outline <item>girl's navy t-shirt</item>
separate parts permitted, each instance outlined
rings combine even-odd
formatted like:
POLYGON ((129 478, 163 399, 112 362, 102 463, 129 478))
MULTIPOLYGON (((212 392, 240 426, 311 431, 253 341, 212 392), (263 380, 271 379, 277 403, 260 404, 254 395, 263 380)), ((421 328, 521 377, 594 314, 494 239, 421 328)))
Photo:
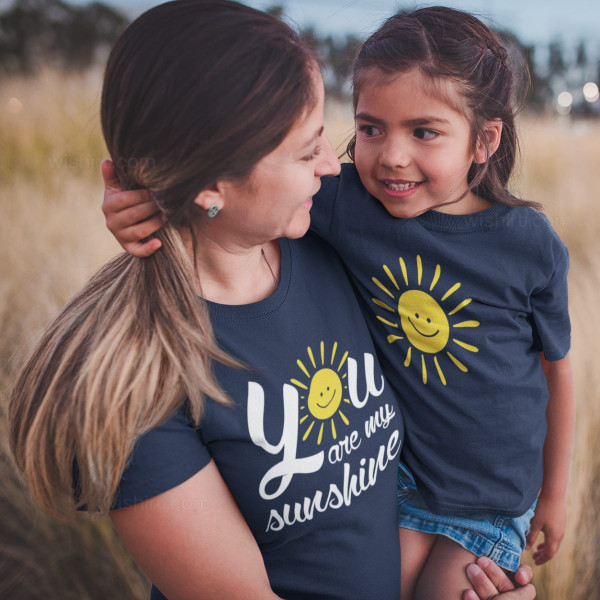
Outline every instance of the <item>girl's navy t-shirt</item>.
MULTIPOLYGON (((178 485, 214 460, 260 547, 273 592, 288 600, 363 600, 367 598, 398 600, 400 593, 400 560, 396 504, 397 463, 403 440, 403 422, 394 394, 382 375, 364 318, 338 257, 326 243, 310 233, 301 240, 280 240, 282 277, 274 294, 261 302, 240 306, 209 304, 211 320, 218 342, 224 349, 250 367, 248 371, 216 365, 217 380, 234 401, 234 407, 224 407, 209 400, 199 429, 194 429, 186 415, 185 406, 162 425, 142 436, 136 443, 130 465, 124 473, 113 508, 121 508, 153 497, 178 485)), ((158 589, 153 588, 151 599, 165 598, 158 589)))
POLYGON ((540 351, 549 362, 562 359, 570 349, 570 326, 567 289, 568 251, 546 217, 533 209, 496 204, 480 212, 464 215, 447 214, 432 210, 410 220, 395 218, 365 189, 354 164, 344 164, 340 177, 327 177, 314 203, 311 228, 336 248, 352 278, 386 376, 401 399, 406 431, 402 457, 413 473, 430 511, 454 516, 490 513, 514 517, 524 514, 534 502, 542 483, 548 390, 540 359, 540 351))

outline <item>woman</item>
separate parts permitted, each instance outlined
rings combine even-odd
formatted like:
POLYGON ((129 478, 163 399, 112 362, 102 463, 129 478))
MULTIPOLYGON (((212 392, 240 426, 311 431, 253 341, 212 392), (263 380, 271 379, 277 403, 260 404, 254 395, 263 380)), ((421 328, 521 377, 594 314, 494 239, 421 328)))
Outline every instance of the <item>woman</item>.
MULTIPOLYGON (((319 189, 321 175, 337 173, 339 166, 322 127, 323 85, 314 56, 287 26, 261 12, 224 0, 188 0, 157 6, 132 23, 118 41, 107 64, 102 101, 102 125, 121 189, 149 188, 169 223, 158 235, 163 249, 144 261, 124 254, 107 265, 67 306, 49 327, 16 383, 9 409, 12 451, 40 504, 55 515, 77 507, 110 515, 121 538, 154 584, 152 598, 281 598, 399 598, 399 548, 396 524, 396 462, 402 440, 402 420, 394 398, 383 378, 353 293, 336 256, 318 239, 307 235, 312 195, 319 189)), ((475 587, 483 598, 508 581, 490 570, 492 582, 477 572, 475 587)), ((531 587, 507 593, 506 598, 532 598, 531 587)), ((125 203, 135 192, 120 196, 125 203)))

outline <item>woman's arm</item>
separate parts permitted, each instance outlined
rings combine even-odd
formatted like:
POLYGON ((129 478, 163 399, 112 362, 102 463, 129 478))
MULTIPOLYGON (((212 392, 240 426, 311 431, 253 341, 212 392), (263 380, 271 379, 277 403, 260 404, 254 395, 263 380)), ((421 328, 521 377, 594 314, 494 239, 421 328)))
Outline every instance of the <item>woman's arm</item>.
POLYGON ((566 494, 573 440, 575 419, 575 399, 571 363, 569 354, 561 360, 549 362, 541 354, 541 362, 546 378, 550 395, 547 410, 548 429, 544 446, 544 477, 535 513, 527 539, 527 548, 532 548, 540 532, 544 531, 544 542, 538 545, 533 555, 536 564, 541 564, 549 560, 556 554, 566 529, 566 494))
POLYGON ((275 600, 279 597, 272 592, 259 548, 215 464, 212 460, 208 465, 182 484, 148 500, 109 513, 118 533, 135 560, 160 591, 171 600, 275 600))
POLYGON ((521 587, 516 589, 503 570, 491 560, 485 557, 477 558, 476 564, 472 564, 467 567, 467 577, 473 586, 473 590, 468 590, 463 593, 463 600, 533 600, 536 595, 535 587, 529 583, 532 577, 532 569, 527 565, 521 565, 515 575, 515 579, 521 587))

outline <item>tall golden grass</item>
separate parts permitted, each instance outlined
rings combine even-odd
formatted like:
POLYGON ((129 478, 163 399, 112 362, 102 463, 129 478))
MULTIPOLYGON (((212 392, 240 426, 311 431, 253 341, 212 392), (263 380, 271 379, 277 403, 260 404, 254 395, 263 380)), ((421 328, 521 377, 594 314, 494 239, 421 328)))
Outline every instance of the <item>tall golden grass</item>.
MULTIPOLYGON (((120 249, 105 229, 100 206, 103 190, 98 165, 106 155, 98 120, 100 73, 95 71, 75 76, 46 71, 32 79, 3 80, 0 90, 0 289, 0 393, 4 397, 20 360, 32 345, 46 322, 99 266, 120 249)), ((573 326, 573 352, 578 400, 577 430, 569 496, 569 529, 558 554, 548 565, 533 570, 539 598, 546 600, 585 600, 600 598, 600 523, 597 515, 600 504, 600 370, 596 365, 600 348, 600 313, 596 305, 600 288, 600 215, 595 203, 600 183, 600 123, 528 117, 521 120, 524 159, 512 185, 523 197, 542 201, 553 224, 571 251, 570 297, 573 326)), ((60 599, 148 598, 149 583, 126 552, 107 520, 90 519, 81 514, 71 525, 60 524, 35 511, 6 451, 6 423, 0 418, 0 597, 17 600, 60 599)), ((325 120, 334 145, 341 149, 352 128, 352 113, 347 105, 329 104, 325 120)))

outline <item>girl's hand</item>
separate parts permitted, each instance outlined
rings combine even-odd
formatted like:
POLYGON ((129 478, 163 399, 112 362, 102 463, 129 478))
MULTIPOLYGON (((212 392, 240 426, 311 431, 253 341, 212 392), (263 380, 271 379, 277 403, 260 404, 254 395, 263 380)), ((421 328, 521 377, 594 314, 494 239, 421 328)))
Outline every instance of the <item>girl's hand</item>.
POLYGON ((540 532, 544 532, 544 542, 539 544, 533 554, 533 558, 536 565, 540 565, 551 559, 556 553, 565 534, 567 518, 566 504, 564 496, 555 497, 547 495, 542 492, 539 497, 534 516, 531 522, 530 531, 527 537, 527 542, 526 549, 531 549, 534 545, 538 537, 540 532))
POLYGON ((473 590, 468 590, 463 593, 463 600, 533 600, 536 595, 535 587, 529 583, 532 577, 532 569, 527 565, 521 565, 515 574, 515 581, 522 587, 515 589, 514 585, 503 570, 491 560, 485 557, 477 558, 476 564, 472 564, 467 567, 467 576, 473 586, 473 590))
POLYGON ((163 213, 162 214, 148 190, 141 190, 123 191, 120 187, 116 177, 113 163, 109 160, 105 160, 100 164, 105 186, 104 198, 102 207, 106 220, 107 227, 124 249, 131 255, 141 258, 149 256, 161 246, 161 242, 157 239, 143 240, 161 228, 167 220, 163 213))

